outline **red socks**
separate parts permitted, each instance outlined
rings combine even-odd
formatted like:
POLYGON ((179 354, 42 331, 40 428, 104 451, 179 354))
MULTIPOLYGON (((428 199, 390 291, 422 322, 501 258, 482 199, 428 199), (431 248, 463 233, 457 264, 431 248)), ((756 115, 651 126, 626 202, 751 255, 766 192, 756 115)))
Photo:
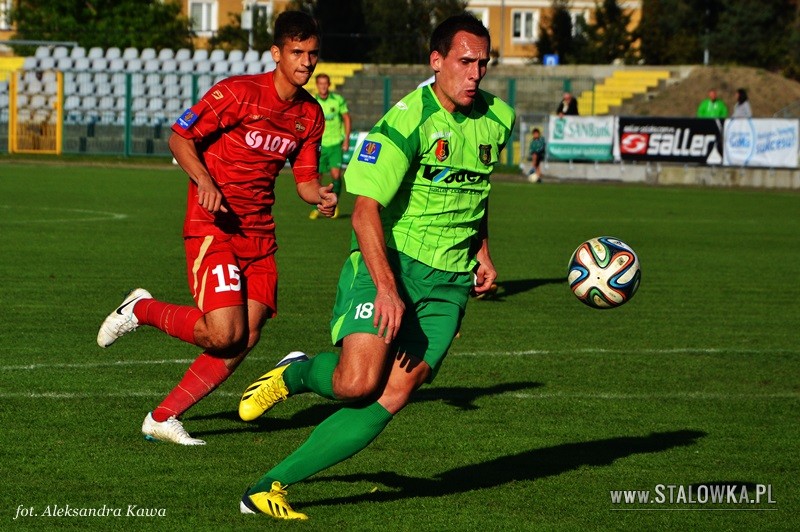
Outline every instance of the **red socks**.
POLYGON ((154 299, 144 299, 136 303, 133 312, 140 324, 153 326, 172 336, 180 339, 188 343, 195 344, 194 333, 194 327, 197 321, 203 316, 203 312, 195 307, 185 306, 162 302, 154 299))
POLYGON ((180 382, 153 412, 152 415, 155 421, 160 422, 166 421, 169 417, 174 416, 178 417, 224 382, 232 372, 225 364, 224 359, 218 358, 203 352, 191 365, 180 382))

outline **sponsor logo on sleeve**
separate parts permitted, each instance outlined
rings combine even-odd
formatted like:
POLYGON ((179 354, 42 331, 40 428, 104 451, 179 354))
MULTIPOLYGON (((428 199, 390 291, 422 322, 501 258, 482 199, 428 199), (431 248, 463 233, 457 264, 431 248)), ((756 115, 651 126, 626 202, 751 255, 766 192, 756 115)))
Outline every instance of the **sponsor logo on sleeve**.
POLYGON ((191 109, 187 109, 177 120, 177 125, 183 129, 187 130, 197 121, 198 117, 191 109))
POLYGON ((377 142, 371 141, 365 141, 362 145, 361 150, 357 158, 360 161, 365 162, 371 164, 375 164, 378 158, 381 148, 381 144, 377 142))

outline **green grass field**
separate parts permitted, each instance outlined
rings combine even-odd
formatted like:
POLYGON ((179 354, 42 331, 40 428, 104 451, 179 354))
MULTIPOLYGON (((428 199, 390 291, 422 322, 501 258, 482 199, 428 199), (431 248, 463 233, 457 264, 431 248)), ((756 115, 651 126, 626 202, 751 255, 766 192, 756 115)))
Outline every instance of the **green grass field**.
MULTIPOLYGON (((311 517, 307 523, 288 523, 239 514, 238 501, 245 488, 298 445, 335 406, 309 395, 295 396, 252 425, 239 421, 235 412, 242 389, 290 350, 320 351, 329 348, 328 321, 338 271, 349 246, 349 219, 308 221, 309 208, 295 196, 290 175, 280 176, 276 211, 281 275, 280 315, 266 327, 261 343, 228 382, 185 415, 185 427, 209 444, 199 448, 147 443, 140 435, 141 420, 177 382, 198 350, 146 327, 104 351, 95 344, 96 328, 130 288, 142 285, 160 299, 189 304, 180 231, 185 203, 185 176, 169 165, 133 167, 3 161, 0 167, 0 275, 0 440, 3 486, 0 505, 1 529, 306 530, 800 530, 799 447, 800 363, 800 194, 795 192, 607 185, 495 183, 492 204, 491 243, 501 282, 496 299, 470 302, 463 329, 440 373, 365 452, 290 489, 289 502, 311 517), (566 283, 566 262, 580 241, 603 234, 620 237, 636 249, 644 272, 639 292, 628 305, 609 311, 590 310, 573 298, 566 283), (752 499, 760 484, 771 490, 757 503, 694 504, 679 497, 691 488, 697 497, 713 487, 744 486, 752 499), (655 491, 662 484, 665 503, 612 504, 611 490, 655 491), (121 509, 121 517, 48 516, 68 507, 72 513, 82 509, 121 509), (164 514, 150 517, 126 516, 130 506, 164 514)), ((350 212, 351 198, 343 199, 343 213, 350 212)))

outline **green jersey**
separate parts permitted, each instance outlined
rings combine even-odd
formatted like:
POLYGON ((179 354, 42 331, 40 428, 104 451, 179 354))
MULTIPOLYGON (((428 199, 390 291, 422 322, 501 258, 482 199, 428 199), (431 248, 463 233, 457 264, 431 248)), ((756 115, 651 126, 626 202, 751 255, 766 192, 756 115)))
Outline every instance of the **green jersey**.
POLYGON ((387 245, 433 268, 453 272, 468 272, 474 267, 478 242, 475 238, 485 213, 490 187, 490 175, 513 130, 515 115, 514 109, 490 93, 479 90, 469 115, 447 112, 441 105, 429 85, 412 92, 395 105, 368 134, 346 169, 345 185, 349 193, 373 198, 382 205, 381 217, 387 245))
POLYGON ((321 106, 323 110, 325 118, 325 126, 321 142, 321 146, 327 146, 340 145, 344 142, 345 133, 342 115, 349 113, 346 101, 341 95, 330 91, 325 99, 321 98, 318 94, 314 97, 321 106))

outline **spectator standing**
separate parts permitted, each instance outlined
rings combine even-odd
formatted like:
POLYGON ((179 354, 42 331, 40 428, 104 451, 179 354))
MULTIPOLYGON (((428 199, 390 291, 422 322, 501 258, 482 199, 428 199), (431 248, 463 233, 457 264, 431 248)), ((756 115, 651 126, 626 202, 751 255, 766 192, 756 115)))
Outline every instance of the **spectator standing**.
POLYGON ((752 118, 752 110, 746 90, 743 88, 736 89, 736 100, 731 117, 734 118, 752 118))
POLYGON ((728 115, 728 109, 724 101, 718 98, 717 92, 714 88, 708 91, 708 97, 701 102, 697 110, 697 118, 726 118, 728 115))

